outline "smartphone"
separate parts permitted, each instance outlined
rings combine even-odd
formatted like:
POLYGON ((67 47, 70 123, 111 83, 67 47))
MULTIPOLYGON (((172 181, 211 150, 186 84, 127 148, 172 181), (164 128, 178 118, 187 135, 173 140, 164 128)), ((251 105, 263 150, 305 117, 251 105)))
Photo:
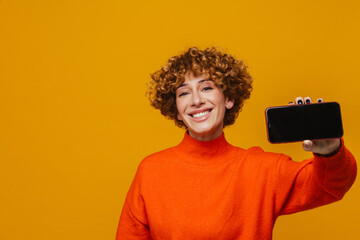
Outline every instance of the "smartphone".
POLYGON ((265 110, 267 131, 269 142, 274 143, 297 142, 297 141, 310 140, 324 139, 339 138, 343 136, 343 131, 340 106, 337 102, 327 102, 325 103, 315 103, 300 105, 291 105, 274 107, 270 107, 265 110))

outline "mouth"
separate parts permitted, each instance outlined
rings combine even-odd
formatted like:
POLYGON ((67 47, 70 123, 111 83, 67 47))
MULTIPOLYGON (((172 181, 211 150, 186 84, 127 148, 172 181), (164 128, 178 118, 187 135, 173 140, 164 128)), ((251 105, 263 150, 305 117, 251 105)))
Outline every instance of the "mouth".
POLYGON ((189 114, 191 117, 197 119, 205 116, 211 112, 212 110, 213 109, 209 109, 204 111, 191 114, 189 114))

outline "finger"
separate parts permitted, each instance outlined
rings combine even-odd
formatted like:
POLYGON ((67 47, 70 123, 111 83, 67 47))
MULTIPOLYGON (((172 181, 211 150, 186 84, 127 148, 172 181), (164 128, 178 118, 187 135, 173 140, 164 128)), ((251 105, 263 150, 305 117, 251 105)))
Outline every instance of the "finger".
POLYGON ((298 97, 295 99, 295 103, 299 105, 305 104, 304 103, 304 101, 302 97, 298 97))
POLYGON ((287 104, 290 105, 294 105, 294 102, 291 101, 287 104))
POLYGON ((305 104, 309 104, 312 103, 312 100, 309 96, 304 98, 304 102, 305 104))
POLYGON ((304 140, 303 143, 303 149, 306 151, 312 151, 313 147, 313 141, 309 140, 304 140))
POLYGON ((325 101, 321 98, 318 98, 317 101, 317 103, 323 103, 325 101))

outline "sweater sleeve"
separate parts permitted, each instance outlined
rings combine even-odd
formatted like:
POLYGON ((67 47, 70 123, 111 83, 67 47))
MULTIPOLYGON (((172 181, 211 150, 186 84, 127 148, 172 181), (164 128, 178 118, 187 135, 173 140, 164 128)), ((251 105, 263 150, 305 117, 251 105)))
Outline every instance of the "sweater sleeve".
POLYGON ((145 203, 141 192, 143 180, 141 164, 140 164, 136 174, 129 190, 127 194, 120 218, 117 231, 116 240, 151 240, 149 225, 148 221, 145 207, 145 203))
POLYGON ((315 153, 313 158, 304 161, 300 163, 291 160, 288 156, 282 155, 279 160, 275 170, 275 206, 277 215, 289 214, 313 208, 340 200, 350 188, 355 180, 357 171, 356 163, 354 157, 344 145, 343 139, 341 139, 342 144, 340 150, 334 155, 330 157, 320 156, 315 153))

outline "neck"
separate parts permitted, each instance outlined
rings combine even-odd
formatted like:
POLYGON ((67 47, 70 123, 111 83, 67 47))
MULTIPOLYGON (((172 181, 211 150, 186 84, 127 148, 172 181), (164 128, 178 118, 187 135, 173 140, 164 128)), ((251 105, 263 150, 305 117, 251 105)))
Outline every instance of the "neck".
POLYGON ((190 130, 188 132, 191 137, 199 141, 210 141, 215 139, 219 137, 223 134, 223 129, 221 128, 220 130, 220 127, 217 131, 208 133, 197 133, 190 130))
POLYGON ((180 144, 173 148, 175 152, 184 162, 188 162, 193 164, 202 165, 206 165, 223 164, 227 161, 231 160, 233 158, 228 157, 229 153, 231 155, 233 151, 230 150, 234 148, 227 142, 223 133, 217 138, 213 139, 209 141, 204 141, 198 140, 192 137, 186 132, 184 138, 180 144))

